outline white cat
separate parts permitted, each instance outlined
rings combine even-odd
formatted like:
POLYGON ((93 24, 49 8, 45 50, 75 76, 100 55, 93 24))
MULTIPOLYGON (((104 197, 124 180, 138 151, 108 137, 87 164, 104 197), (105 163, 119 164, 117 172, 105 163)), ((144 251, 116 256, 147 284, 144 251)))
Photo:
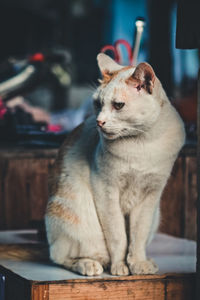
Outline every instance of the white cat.
POLYGON ((49 200, 45 219, 51 259, 56 263, 84 275, 100 275, 104 268, 110 267, 111 274, 116 275, 141 274, 153 274, 159 269, 154 262, 146 257, 145 249, 147 244, 151 239, 159 224, 159 208, 161 194, 169 176, 176 157, 184 142, 185 137, 184 126, 178 114, 169 101, 159 81, 150 65, 143 62, 136 67, 124 67, 114 62, 111 58, 104 54, 99 54, 97 58, 103 78, 100 85, 94 94, 94 103, 96 116, 90 117, 86 122, 73 132, 61 148, 55 165, 54 172, 49 179, 49 200))

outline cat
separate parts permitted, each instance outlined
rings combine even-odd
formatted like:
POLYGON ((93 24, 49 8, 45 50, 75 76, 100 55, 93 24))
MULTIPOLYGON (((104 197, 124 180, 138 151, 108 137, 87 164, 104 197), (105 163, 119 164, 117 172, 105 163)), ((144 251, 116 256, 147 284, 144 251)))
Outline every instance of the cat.
POLYGON ((125 67, 118 64, 107 55, 100 53, 97 57, 99 67, 103 78, 93 95, 94 101, 94 115, 90 117, 72 133, 61 148, 56 161, 54 172, 49 181, 49 199, 45 218, 47 235, 52 261, 80 274, 90 276, 100 275, 105 270, 109 268, 111 275, 146 274, 153 274, 158 271, 158 267, 154 261, 146 257, 146 246, 151 240, 159 224, 159 211, 160 199, 175 160, 185 140, 185 134, 183 122, 169 101, 158 78, 149 64, 141 63, 136 67, 129 66, 125 67))

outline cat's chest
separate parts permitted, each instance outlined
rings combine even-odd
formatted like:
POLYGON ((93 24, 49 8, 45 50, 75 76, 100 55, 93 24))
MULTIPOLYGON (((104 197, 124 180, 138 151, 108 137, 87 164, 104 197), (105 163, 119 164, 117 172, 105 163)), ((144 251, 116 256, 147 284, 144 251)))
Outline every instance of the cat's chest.
POLYGON ((128 172, 130 173, 120 175, 118 181, 118 182, 120 205, 123 212, 125 214, 129 213, 133 207, 137 205, 143 200, 147 193, 150 193, 155 188, 159 188, 161 182, 159 176, 155 174, 141 174, 137 172, 128 172))
POLYGON ((136 176, 133 174, 124 174, 120 176, 119 175, 118 181, 119 195, 120 205, 122 210, 125 214, 128 213, 133 206, 136 205, 139 200, 140 188, 138 185, 138 183, 137 176, 136 176))
MULTIPOLYGON (((168 155, 164 149, 162 144, 157 141, 157 143, 151 143, 151 142, 143 144, 121 144, 112 151, 111 156, 106 162, 113 168, 110 169, 118 171, 121 170, 125 173, 136 172, 135 174, 140 173, 146 174, 149 173, 159 173, 163 168, 168 157, 168 155)), ((132 176, 135 178, 135 175, 132 176)))

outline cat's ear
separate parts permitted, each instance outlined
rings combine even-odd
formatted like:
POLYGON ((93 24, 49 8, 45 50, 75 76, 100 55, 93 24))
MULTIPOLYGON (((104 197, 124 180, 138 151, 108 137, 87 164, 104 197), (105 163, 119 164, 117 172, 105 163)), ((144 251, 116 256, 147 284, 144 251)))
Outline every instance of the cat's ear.
POLYGON ((137 81, 138 81, 138 90, 142 88, 143 88, 150 94, 152 94, 154 86, 155 79, 156 77, 152 67, 147 63, 143 62, 145 63, 140 63, 136 68, 134 72, 131 77, 137 81))
POLYGON ((120 65, 115 62, 112 58, 107 55, 103 53, 99 53, 97 56, 97 60, 99 68, 103 77, 108 79, 112 76, 114 72, 118 71, 124 67, 120 65))

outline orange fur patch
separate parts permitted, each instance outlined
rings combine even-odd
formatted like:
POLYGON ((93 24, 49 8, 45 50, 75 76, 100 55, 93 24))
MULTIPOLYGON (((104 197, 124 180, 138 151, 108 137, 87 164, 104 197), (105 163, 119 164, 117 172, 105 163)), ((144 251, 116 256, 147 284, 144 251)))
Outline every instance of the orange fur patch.
POLYGON ((61 219, 65 221, 69 221, 72 224, 79 224, 80 222, 80 220, 77 215, 74 214, 70 209, 65 207, 61 204, 57 202, 49 202, 47 206, 47 215, 50 216, 54 216, 61 219))
POLYGON ((105 84, 103 85, 107 84, 116 77, 119 73, 127 70, 133 67, 131 66, 127 66, 117 71, 115 71, 111 73, 105 70, 102 74, 103 76, 102 84, 105 84))
POLYGON ((135 87, 139 86, 137 85, 141 83, 140 80, 136 79, 132 77, 128 78, 125 82, 128 84, 130 84, 133 85, 135 87))

